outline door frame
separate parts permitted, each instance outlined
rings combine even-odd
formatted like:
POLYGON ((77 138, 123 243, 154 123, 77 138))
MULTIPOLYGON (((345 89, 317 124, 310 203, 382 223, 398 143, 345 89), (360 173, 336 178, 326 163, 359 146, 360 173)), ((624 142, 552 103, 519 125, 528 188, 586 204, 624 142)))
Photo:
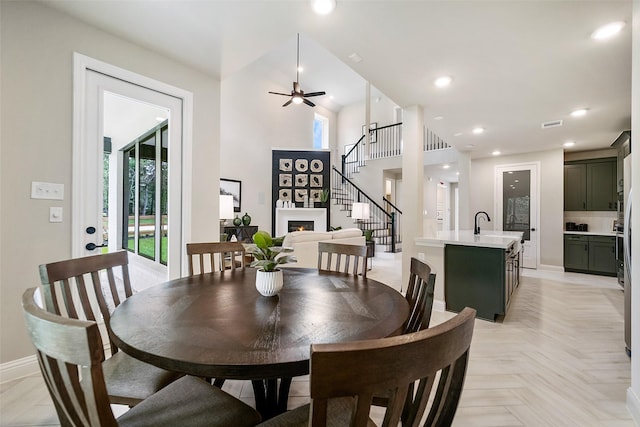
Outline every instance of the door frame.
MULTIPOLYGON (((540 162, 528 162, 522 163, 496 165, 494 169, 494 184, 495 220, 495 229, 501 231, 503 222, 502 175, 503 172, 527 169, 531 170, 536 175, 531 177, 530 186, 531 197, 535 197, 535 209, 534 207, 535 220, 530 224, 530 228, 535 228, 535 232, 529 233, 534 241, 536 250, 535 257, 535 266, 530 268, 537 269, 540 264, 540 229, 539 225, 540 221, 540 162)), ((524 266, 524 259, 521 264, 524 266)))
MULTIPOLYGON (((190 173, 192 161, 193 94, 188 91, 78 53, 74 51, 73 58, 73 98, 72 173, 71 228, 72 254, 73 258, 84 256, 84 245, 85 235, 83 227, 87 222, 84 216, 84 210, 81 201, 85 190, 82 178, 93 165, 85 164, 84 159, 86 153, 84 141, 85 125, 87 118, 87 98, 86 83, 88 71, 94 71, 114 78, 177 98, 182 99, 182 149, 181 202, 182 218, 180 247, 184 248, 186 243, 191 239, 192 178, 190 173)), ((184 252, 181 248, 180 271, 169 271, 169 278, 175 278, 180 277, 186 261, 184 252)))

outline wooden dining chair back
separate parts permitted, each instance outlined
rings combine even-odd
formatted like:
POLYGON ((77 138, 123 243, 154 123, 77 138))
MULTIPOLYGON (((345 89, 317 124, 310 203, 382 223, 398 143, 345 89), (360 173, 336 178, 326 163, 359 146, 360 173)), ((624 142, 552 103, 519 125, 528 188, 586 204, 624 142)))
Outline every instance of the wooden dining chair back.
POLYGON ((103 368, 111 403, 134 406, 182 375, 161 369, 133 358, 118 350, 117 344, 113 341, 109 326, 111 313, 122 302, 133 294, 129 276, 127 251, 116 252, 66 260, 40 265, 41 281, 43 285, 44 306, 49 312, 70 318, 98 322, 103 320, 108 331, 110 346, 110 357, 106 358, 103 368))
MULTIPOLYGON (((108 328, 111 313, 120 303, 133 294, 128 269, 128 254, 125 250, 116 252, 72 259, 40 265, 40 275, 44 293, 46 309, 51 312, 76 319, 96 321, 103 319, 108 328)), ((116 353, 119 347, 111 340, 111 353, 116 353)))
POLYGON ((96 322, 63 317, 44 310, 36 303, 38 288, 31 288, 23 293, 22 304, 28 332, 36 351, 38 362, 47 387, 58 411, 61 425, 86 426, 118 426, 111 409, 102 369, 104 354, 99 330, 96 322))
POLYGON ((462 390, 467 367, 476 311, 466 307, 462 312, 440 325, 413 333, 380 339, 331 344, 315 344, 311 346, 310 373, 310 394, 311 400, 310 418, 312 427, 323 427, 329 424, 362 427, 367 426, 372 399, 377 390, 388 390, 390 398, 389 404, 386 409, 382 426, 397 426, 404 410, 403 426, 449 426, 453 420, 462 390), (350 413, 350 419, 336 424, 336 418, 350 413), (415 393, 407 398, 415 382, 415 393))
POLYGON ((410 314, 404 326, 404 333, 416 332, 429 327, 431 317, 434 298, 434 292, 436 276, 429 265, 413 257, 412 256, 410 266, 410 274, 408 286, 406 290, 405 297, 409 304, 410 310, 410 314))
POLYGON ((222 391, 194 377, 184 376, 129 410, 116 420, 110 405, 103 369, 104 356, 102 339, 96 322, 65 317, 44 310, 37 300, 38 288, 31 288, 23 293, 22 304, 28 333, 35 347, 40 368, 47 387, 57 409, 61 426, 87 427, 170 426, 192 427, 204 425, 215 426, 252 426, 260 422, 260 415, 251 407, 222 391))
POLYGON ((209 242, 205 243, 188 243, 186 246, 188 261, 189 275, 202 274, 230 269, 231 270, 241 269, 245 268, 245 260, 246 250, 243 244, 239 242, 209 242))
POLYGON ((357 245, 343 244, 328 242, 318 242, 318 260, 317 267, 319 271, 334 271, 347 273, 355 275, 359 274, 366 278, 367 270, 367 247, 364 245, 357 245))

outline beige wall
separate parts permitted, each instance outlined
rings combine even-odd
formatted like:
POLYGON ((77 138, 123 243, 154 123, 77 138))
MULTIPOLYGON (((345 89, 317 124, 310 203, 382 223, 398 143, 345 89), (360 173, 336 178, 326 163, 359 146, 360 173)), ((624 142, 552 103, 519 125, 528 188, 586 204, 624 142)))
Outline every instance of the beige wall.
POLYGON ((563 264, 563 170, 564 158, 562 149, 509 156, 504 156, 473 160, 471 164, 470 181, 470 212, 472 213, 482 210, 488 212, 491 218, 495 218, 494 205, 495 166, 524 163, 540 162, 540 169, 538 173, 540 199, 539 206, 540 257, 539 261, 540 267, 550 266, 562 268, 563 264))
POLYGON ((0 6, 1 91, 0 134, 0 202, 3 208, 0 226, 0 364, 33 354, 24 327, 19 301, 24 290, 40 283, 36 267, 42 263, 71 257, 71 241, 72 99, 72 59, 74 51, 175 86, 193 93, 193 165, 189 167, 193 178, 193 198, 191 223, 193 239, 217 236, 217 181, 219 177, 217 154, 219 150, 219 82, 215 79, 135 45, 86 25, 38 3, 1 1, 0 6), (30 200, 30 181, 45 181, 65 184, 65 201, 30 200), (60 205, 64 207, 64 221, 59 224, 48 223, 48 207, 60 205))

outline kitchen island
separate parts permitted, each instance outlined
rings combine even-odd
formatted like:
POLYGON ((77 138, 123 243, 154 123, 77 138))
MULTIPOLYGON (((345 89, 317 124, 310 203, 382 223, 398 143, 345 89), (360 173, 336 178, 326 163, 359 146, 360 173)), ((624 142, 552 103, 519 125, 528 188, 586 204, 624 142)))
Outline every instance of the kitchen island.
POLYGON ((519 269, 521 260, 522 232, 487 231, 475 236, 471 229, 457 232, 451 231, 438 232, 435 237, 416 237, 415 242, 421 257, 437 271, 436 290, 436 299, 449 311, 459 312, 466 306, 477 309, 477 317, 492 321, 507 312, 512 294, 519 284, 519 269))

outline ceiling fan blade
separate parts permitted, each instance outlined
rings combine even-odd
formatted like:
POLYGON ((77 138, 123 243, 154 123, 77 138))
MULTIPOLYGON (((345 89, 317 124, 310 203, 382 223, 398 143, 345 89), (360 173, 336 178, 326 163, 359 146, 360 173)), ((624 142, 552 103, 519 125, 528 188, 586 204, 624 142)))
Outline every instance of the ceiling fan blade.
POLYGON ((291 96, 291 94, 279 93, 270 91, 267 93, 272 94, 273 94, 285 96, 291 96))
POLYGON ((307 93, 302 96, 306 97, 319 96, 326 95, 326 92, 322 91, 318 92, 307 93))
POLYGON ((298 82, 296 80, 294 83, 293 81, 293 86, 294 92, 299 93, 300 91, 300 87, 298 82))
POLYGON ((282 107, 285 107, 292 103, 292 99, 289 100, 282 105, 282 107))
POLYGON ((305 98, 303 98, 303 102, 307 105, 313 107, 316 105, 314 103, 310 101, 305 98))

